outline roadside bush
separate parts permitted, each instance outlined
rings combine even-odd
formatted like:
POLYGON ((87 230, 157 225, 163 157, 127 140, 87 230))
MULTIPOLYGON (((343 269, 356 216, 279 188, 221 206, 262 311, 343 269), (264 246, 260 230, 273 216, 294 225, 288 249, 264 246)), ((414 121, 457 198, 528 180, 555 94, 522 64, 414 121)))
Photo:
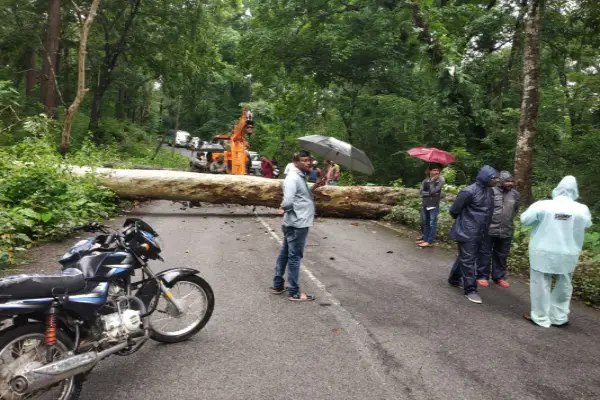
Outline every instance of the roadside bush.
MULTIPOLYGON (((600 233, 588 230, 585 237, 584 247, 579 264, 573 276, 574 295, 591 305, 600 305, 600 233)), ((515 232, 512 243, 511 252, 508 262, 510 272, 528 278, 529 274, 529 265, 528 246, 531 228, 520 225, 517 218, 515 232)), ((415 196, 400 198, 390 214, 384 218, 388 221, 401 224, 420 231, 420 213, 421 201, 415 191, 415 196)), ((454 221, 448 212, 453 196, 449 195, 446 200, 441 202, 438 223, 437 240, 447 242, 454 242, 449 237, 450 230, 454 221)))
POLYGON ((43 135, 29 137, 14 146, 0 148, 0 266, 13 262, 18 253, 23 251, 35 240, 60 237, 66 234, 72 226, 95 220, 102 220, 117 212, 117 200, 112 192, 96 183, 93 177, 75 177, 69 172, 66 162, 58 154, 53 144, 53 139, 43 135))
POLYGON ((68 165, 75 165, 96 167, 110 165, 115 168, 125 168, 135 165, 148 165, 184 169, 189 168, 189 160, 180 154, 164 148, 151 160, 158 143, 158 136, 146 132, 137 125, 109 118, 101 121, 106 140, 102 145, 96 145, 87 129, 89 120, 79 113, 73 126, 72 145, 66 158, 62 158, 57 151, 60 140, 60 123, 41 114, 24 118, 19 125, 19 132, 5 131, 1 141, 7 146, 0 146, 0 267, 14 263, 16 258, 36 240, 58 238, 69 233, 72 226, 92 221, 104 220, 118 211, 117 198, 110 190, 99 185, 93 177, 74 176, 69 171, 68 165))

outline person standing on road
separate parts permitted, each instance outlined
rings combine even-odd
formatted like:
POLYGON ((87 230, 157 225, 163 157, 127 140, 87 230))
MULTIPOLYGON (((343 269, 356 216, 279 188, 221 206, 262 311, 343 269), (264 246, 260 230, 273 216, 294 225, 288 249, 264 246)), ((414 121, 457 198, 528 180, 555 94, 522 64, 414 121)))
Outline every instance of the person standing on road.
POLYGON ((312 183, 316 183, 318 181, 322 178, 322 172, 320 168, 318 168, 318 163, 317 159, 312 161, 312 166, 310 172, 309 171, 308 181, 312 183))
POLYGON ((498 178, 497 170, 486 165, 479 171, 475 183, 461 190, 449 210, 455 221, 450 233, 450 237, 458 241, 459 254, 452 268, 448 282, 452 286, 458 287, 462 278, 465 296, 472 302, 481 304, 482 300, 477 291, 476 272, 477 261, 480 256, 482 242, 489 225, 493 204, 493 196, 491 188, 496 185, 498 178))
POLYGON ((325 160, 325 162, 328 166, 328 170, 326 175, 327 181, 327 185, 332 186, 337 186, 338 182, 340 178, 340 168, 336 163, 331 160, 325 160))
POLYGON ((575 201, 579 197, 576 179, 572 176, 566 176, 552 192, 552 200, 539 201, 530 206, 521 216, 521 224, 533 227, 529 247, 530 269, 530 286, 531 314, 525 314, 524 318, 539 326, 546 327, 567 325, 570 311, 570 302, 573 290, 572 281, 572 276, 578 262, 583 245, 585 230, 592 225, 591 214, 587 206, 575 201), (554 289, 552 289, 553 276, 557 277, 554 289))
POLYGON ((272 163, 265 155, 261 156, 261 167, 262 175, 263 177, 272 179, 273 177, 273 172, 274 168, 272 163))
POLYGON ((429 168, 429 177, 425 179, 422 183, 419 193, 422 198, 421 214, 422 218, 423 234, 423 239, 416 242, 421 247, 432 247, 436 234, 440 200, 441 200, 442 190, 445 182, 441 174, 441 166, 435 165, 429 168))
POLYGON ((499 184, 492 189, 493 193, 493 212, 489 228, 487 234, 485 235, 477 270, 477 282, 479 286, 485 287, 489 286, 490 268, 492 279, 497 285, 503 288, 509 288, 510 286, 506 278, 507 259, 510 252, 511 244, 514 231, 514 219, 518 212, 520 204, 520 194, 517 190, 513 188, 514 180, 509 171, 501 171, 499 175, 499 184))
POLYGON ((224 161, 224 157, 223 155, 219 155, 216 161, 213 161, 210 165, 210 172, 214 174, 227 174, 227 165, 224 161))
POLYGON ((293 155, 294 167, 290 170, 283 183, 283 191, 284 195, 279 214, 284 216, 282 229, 284 238, 276 263, 274 281, 271 290, 272 294, 281 294, 286 291, 284 275, 287 267, 288 273, 288 292, 289 300, 296 301, 313 301, 315 297, 301 292, 298 281, 300 268, 309 229, 313 225, 315 209, 312 192, 325 184, 324 178, 314 184, 311 191, 305 180, 306 173, 310 172, 312 159, 310 153, 306 151, 301 151, 293 155))

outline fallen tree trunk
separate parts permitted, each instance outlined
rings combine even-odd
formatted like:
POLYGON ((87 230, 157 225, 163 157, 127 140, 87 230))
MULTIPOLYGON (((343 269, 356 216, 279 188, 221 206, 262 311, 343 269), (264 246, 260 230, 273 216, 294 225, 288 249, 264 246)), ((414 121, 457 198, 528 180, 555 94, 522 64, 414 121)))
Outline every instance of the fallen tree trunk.
MULTIPOLYGON (((78 174, 93 172, 98 178, 101 184, 113 190, 119 197, 129 199, 159 199, 181 201, 196 201, 219 204, 233 204, 262 206, 278 208, 282 200, 282 181, 251 176, 217 175, 187 172, 156 170, 132 170, 75 168, 74 172, 78 174)), ((398 196, 414 197, 418 195, 415 190, 386 187, 345 187, 328 186, 317 189, 314 194, 318 216, 378 218, 388 214, 397 201, 398 196)))

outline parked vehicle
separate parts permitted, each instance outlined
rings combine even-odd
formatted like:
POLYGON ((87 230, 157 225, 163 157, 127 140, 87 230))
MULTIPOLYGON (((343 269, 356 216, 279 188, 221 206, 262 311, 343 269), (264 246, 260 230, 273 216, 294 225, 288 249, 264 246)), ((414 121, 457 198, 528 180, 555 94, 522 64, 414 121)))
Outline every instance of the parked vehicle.
POLYGON ((251 165, 249 173, 252 175, 256 175, 260 176, 262 173, 260 154, 256 152, 250 151, 249 154, 250 152, 251 165))
POLYGON ((174 343, 183 341, 199 332, 211 318, 214 305, 214 295, 210 286, 195 269, 175 268, 154 274, 147 264, 149 260, 162 260, 158 234, 141 219, 128 218, 121 231, 109 233, 103 225, 93 223, 77 228, 89 232, 103 232, 99 236, 80 241, 61 258, 62 272, 50 275, 21 275, 0 279, 0 326, 5 325, 0 331, 0 394, 2 399, 47 398, 59 400, 73 400, 79 397, 84 380, 100 360, 114 354, 122 356, 133 354, 150 338, 158 342, 174 343), (136 271, 141 271, 141 280, 133 282, 136 271))
POLYGON ((191 139, 191 135, 189 132, 183 131, 176 131, 174 135, 174 146, 177 147, 187 147, 188 143, 191 139))
POLYGON ((191 151, 196 151, 201 147, 202 143, 202 142, 199 137, 192 137, 189 143, 188 144, 188 149, 193 150, 191 151))

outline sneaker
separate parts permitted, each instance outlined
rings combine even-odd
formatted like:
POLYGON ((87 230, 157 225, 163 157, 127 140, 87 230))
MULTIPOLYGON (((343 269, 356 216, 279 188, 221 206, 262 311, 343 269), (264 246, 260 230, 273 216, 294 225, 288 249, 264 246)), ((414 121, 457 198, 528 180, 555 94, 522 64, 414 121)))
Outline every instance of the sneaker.
POLYGON ((449 280, 448 283, 451 286, 456 288, 460 288, 463 286, 458 282, 454 282, 449 280))
POLYGON ((464 296, 470 301, 477 304, 482 304, 482 300, 478 293, 471 293, 464 296))
POLYGON ((485 287, 489 287, 489 282, 487 280, 479 279, 481 280, 477 280, 477 282, 478 286, 485 287))
POLYGON ((500 280, 496 282, 497 285, 503 288, 509 288, 510 286, 510 284, 505 280, 500 280))

